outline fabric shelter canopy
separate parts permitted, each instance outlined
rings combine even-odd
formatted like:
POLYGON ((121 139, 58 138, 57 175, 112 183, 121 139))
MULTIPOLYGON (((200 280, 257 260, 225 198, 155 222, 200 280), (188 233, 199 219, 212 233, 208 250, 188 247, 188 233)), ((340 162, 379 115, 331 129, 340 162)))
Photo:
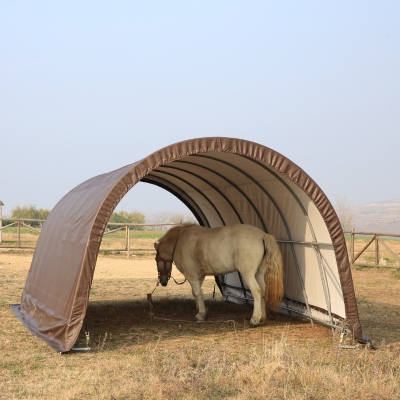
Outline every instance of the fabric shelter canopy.
MULTIPOLYGON (((350 325, 357 340, 367 340, 361 329, 345 240, 338 218, 330 202, 315 182, 299 167, 282 155, 262 145, 239 139, 216 137, 189 140, 168 146, 137 162, 111 172, 87 180, 69 192, 57 203, 44 224, 35 252, 21 299, 21 304, 12 306, 14 313, 29 330, 56 350, 62 352, 70 350, 78 337, 86 312, 91 285, 101 240, 111 214, 125 194, 139 181, 157 185, 173 194, 189 207, 202 226, 211 227, 242 223, 253 225, 277 237, 283 257, 285 274, 285 298, 279 311, 302 314, 330 325, 344 319, 350 325)), ((236 273, 215 278, 224 296, 233 301, 252 301, 242 277, 236 273)))

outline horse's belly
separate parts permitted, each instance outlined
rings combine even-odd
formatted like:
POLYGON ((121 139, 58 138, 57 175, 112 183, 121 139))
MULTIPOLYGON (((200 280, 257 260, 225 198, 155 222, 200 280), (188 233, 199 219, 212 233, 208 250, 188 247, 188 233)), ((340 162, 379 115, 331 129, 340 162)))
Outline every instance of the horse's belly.
POLYGON ((233 272, 237 270, 234 265, 232 262, 232 264, 222 263, 209 263, 205 264, 202 264, 199 268, 201 272, 205 275, 219 275, 233 272))

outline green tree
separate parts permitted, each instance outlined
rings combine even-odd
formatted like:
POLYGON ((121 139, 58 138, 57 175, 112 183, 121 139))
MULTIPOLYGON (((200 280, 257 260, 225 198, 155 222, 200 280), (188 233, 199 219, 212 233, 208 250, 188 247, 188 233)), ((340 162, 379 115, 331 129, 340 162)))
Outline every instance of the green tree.
MULTIPOLYGON (((115 222, 116 223, 129 223, 144 224, 145 222, 145 216, 144 214, 140 212, 135 210, 130 212, 124 211, 126 210, 122 210, 117 213, 113 212, 110 218, 109 223, 115 222)), ((111 229, 115 229, 121 226, 113 225, 109 225, 107 226, 111 229)), ((130 229, 141 230, 143 230, 143 227, 130 227, 130 229)))
MULTIPOLYGON (((51 210, 45 209, 40 208, 40 209, 36 208, 36 205, 29 204, 21 207, 19 205, 11 209, 11 218, 20 219, 46 219, 50 213, 51 210)), ((31 221, 29 222, 27 221, 26 223, 32 226, 42 226, 43 222, 35 222, 31 221)))

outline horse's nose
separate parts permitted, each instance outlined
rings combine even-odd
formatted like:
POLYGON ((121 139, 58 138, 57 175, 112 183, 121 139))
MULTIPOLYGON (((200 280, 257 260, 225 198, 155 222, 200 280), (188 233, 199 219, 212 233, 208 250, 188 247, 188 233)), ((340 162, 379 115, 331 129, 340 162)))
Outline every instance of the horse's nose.
POLYGON ((169 282, 161 282, 162 287, 163 286, 167 286, 167 283, 169 282))

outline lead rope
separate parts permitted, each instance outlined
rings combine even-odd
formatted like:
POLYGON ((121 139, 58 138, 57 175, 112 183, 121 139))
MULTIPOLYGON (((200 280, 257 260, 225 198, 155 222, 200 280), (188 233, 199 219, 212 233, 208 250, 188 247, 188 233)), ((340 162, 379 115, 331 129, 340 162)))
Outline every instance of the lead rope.
POLYGON ((151 296, 153 294, 156 289, 159 285, 160 281, 159 283, 159 280, 158 280, 156 285, 152 292, 151 291, 151 296))
POLYGON ((186 281, 186 277, 184 281, 180 283, 176 281, 174 277, 171 275, 171 277, 177 285, 181 285, 185 283, 186 281))

